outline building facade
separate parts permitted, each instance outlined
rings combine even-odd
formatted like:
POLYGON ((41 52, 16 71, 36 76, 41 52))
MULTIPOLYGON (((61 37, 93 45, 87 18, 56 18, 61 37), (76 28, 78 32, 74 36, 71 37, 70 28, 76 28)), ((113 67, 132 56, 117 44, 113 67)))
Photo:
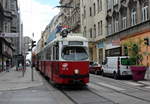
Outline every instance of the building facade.
MULTIPOLYGON (((3 34, 12 33, 18 33, 19 31, 19 17, 18 19, 19 14, 18 9, 18 5, 17 0, 0 0, 0 18, 1 16, 0 25, 0 33, 5 33, 3 34)), ((4 70, 5 68, 5 64, 6 60, 10 60, 10 62, 13 62, 13 58, 14 52, 18 51, 19 43, 19 37, 15 38, 12 36, 8 37, 0 37, 0 50, 1 48, 0 53, 0 70, 4 70)))
POLYGON ((89 46, 90 60, 92 61, 96 61, 100 63, 104 60, 105 56, 105 44, 106 30, 106 0, 80 0, 81 16, 81 30, 85 37, 89 39, 89 46))
POLYGON ((67 27, 71 28, 72 32, 78 33, 81 32, 81 28, 80 25, 81 27, 80 20, 80 0, 60 0, 60 6, 61 4, 60 9, 60 10, 62 21, 62 25, 67 27))
MULTIPOLYGON (((138 36, 135 34, 140 34, 138 35, 142 36, 141 34, 144 32, 148 34, 148 32, 146 31, 150 30, 150 0, 107 0, 107 14, 106 18, 107 22, 107 28, 106 45, 106 56, 116 56, 123 55, 122 50, 121 42, 122 38, 129 37, 134 36, 138 36)), ((145 36, 147 36, 146 34, 145 36)))

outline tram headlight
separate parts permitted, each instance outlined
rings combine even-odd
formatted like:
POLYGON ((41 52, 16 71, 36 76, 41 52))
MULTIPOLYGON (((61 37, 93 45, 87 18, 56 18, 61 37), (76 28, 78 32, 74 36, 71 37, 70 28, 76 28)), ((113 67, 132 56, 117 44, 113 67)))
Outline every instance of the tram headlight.
POLYGON ((74 72, 75 74, 79 74, 79 69, 75 69, 74 72))

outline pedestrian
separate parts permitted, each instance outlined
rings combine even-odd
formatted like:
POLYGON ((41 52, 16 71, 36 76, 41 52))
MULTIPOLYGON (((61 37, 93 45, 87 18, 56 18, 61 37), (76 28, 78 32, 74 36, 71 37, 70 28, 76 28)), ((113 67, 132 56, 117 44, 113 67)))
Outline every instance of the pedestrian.
POLYGON ((9 60, 6 60, 6 72, 9 72, 9 60))

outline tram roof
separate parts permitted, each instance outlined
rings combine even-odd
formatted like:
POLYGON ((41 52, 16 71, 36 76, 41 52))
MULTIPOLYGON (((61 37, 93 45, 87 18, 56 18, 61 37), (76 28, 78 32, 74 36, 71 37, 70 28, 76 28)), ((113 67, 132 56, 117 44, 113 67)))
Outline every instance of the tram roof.
POLYGON ((44 48, 48 47, 49 45, 59 41, 79 41, 88 42, 88 39, 84 37, 83 37, 81 33, 69 33, 66 38, 65 36, 64 38, 61 36, 57 36, 54 40, 47 44, 44 48))
POLYGON ((81 34, 77 34, 73 33, 75 34, 68 34, 68 36, 63 38, 60 36, 53 40, 56 41, 88 41, 85 37, 81 36, 79 35, 81 34))

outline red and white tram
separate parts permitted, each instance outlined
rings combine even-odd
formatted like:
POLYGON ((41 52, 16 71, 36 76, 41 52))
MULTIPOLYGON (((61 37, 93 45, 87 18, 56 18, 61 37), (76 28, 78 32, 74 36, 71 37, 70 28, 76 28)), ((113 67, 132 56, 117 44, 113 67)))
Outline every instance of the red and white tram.
POLYGON ((86 38, 82 37, 72 33, 70 33, 65 37, 58 37, 46 45, 42 50, 42 51, 37 54, 38 58, 37 63, 37 68, 47 77, 52 81, 57 84, 63 84, 80 83, 84 84, 84 85, 89 82, 89 72, 88 68, 89 66, 88 47, 88 42, 86 38))

